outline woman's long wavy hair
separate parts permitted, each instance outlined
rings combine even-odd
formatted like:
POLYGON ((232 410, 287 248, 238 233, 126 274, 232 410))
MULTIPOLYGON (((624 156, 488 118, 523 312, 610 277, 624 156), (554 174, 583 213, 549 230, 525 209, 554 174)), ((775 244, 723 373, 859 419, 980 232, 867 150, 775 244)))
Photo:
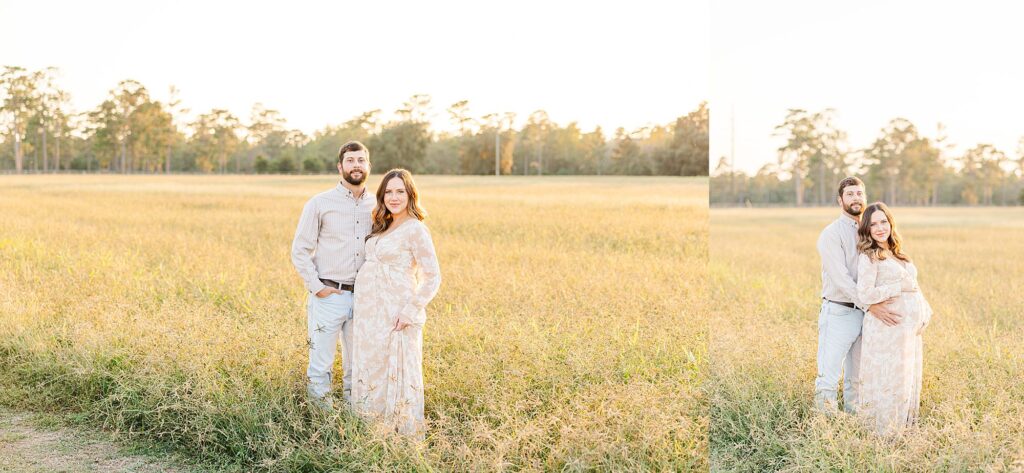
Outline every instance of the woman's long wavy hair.
POLYGON ((858 250, 862 253, 866 254, 874 261, 884 260, 890 254, 901 261, 910 262, 910 258, 902 250, 902 239, 897 230, 897 225, 889 208, 882 202, 876 202, 867 206, 862 215, 858 229, 858 250), (887 240, 889 248, 888 250, 881 247, 871 234, 870 224, 873 213, 880 211, 884 213, 890 225, 890 234, 887 240))
POLYGON ((387 172, 382 179, 376 192, 376 206, 373 211, 371 232, 367 239, 379 235, 387 230, 393 222, 393 215, 384 203, 385 191, 390 180, 396 178, 402 180, 408 199, 407 209, 410 216, 422 221, 426 218, 427 212, 420 207, 418 200, 418 192, 410 172, 404 169, 398 168, 387 172))

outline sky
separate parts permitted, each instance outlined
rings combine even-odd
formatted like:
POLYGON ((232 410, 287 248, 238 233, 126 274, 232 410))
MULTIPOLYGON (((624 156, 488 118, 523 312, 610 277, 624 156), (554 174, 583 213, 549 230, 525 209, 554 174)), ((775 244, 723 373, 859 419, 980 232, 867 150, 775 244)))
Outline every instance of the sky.
POLYGON ((776 2, 749 2, 734 0, 716 0, 711 7, 711 149, 712 171, 722 156, 729 156, 735 142, 735 166, 751 175, 768 162, 777 162, 777 150, 785 140, 771 135, 791 107, 815 112, 830 108, 836 109, 836 125, 847 132, 850 148, 866 149, 890 120, 900 116, 913 122, 922 134, 934 139, 939 122, 945 125, 949 141, 957 146, 948 153, 953 156, 981 143, 990 143, 1015 159, 1019 140, 1024 134, 1024 29, 1021 22, 1024 14, 1014 3, 987 0, 950 2, 861 0, 854 2, 831 2, 791 0, 776 2))
POLYGON ((646 125, 668 123, 694 109, 709 97, 710 9, 709 1, 526 1, 497 3, 465 1, 344 1, 326 2, 180 1, 171 2, 0 0, 0 64, 36 69, 54 65, 60 69, 59 84, 71 93, 73 109, 83 111, 96 107, 123 78, 139 80, 156 100, 166 100, 169 86, 175 85, 191 116, 217 108, 226 108, 247 122, 254 102, 282 112, 290 127, 310 133, 325 126, 339 124, 368 110, 382 109, 387 117, 414 93, 431 94, 436 129, 452 128, 445 109, 458 100, 469 100, 470 114, 476 117, 489 113, 516 112, 518 127, 533 110, 544 109, 557 124, 577 121, 585 132, 602 125, 607 137, 619 126, 631 131, 646 125))

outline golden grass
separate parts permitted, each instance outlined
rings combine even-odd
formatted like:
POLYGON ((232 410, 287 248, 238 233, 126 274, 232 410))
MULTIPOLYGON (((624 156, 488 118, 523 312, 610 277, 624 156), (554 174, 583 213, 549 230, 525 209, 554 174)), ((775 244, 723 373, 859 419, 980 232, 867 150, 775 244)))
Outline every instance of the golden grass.
POLYGON ((838 209, 712 209, 709 275, 712 307, 708 384, 710 411, 710 468, 715 471, 1018 471, 1024 470, 1024 315, 1024 211, 1020 209, 941 208, 937 209, 893 208, 908 250, 919 268, 921 285, 936 313, 925 337, 924 381, 919 429, 892 442, 875 437, 846 415, 830 421, 811 412, 815 369, 821 265, 814 245, 820 230, 838 215, 838 209))
POLYGON ((0 176, 0 402, 19 408, 69 412, 110 429, 168 444, 227 468, 275 471, 372 470, 686 470, 707 468, 707 405, 700 389, 706 364, 707 179, 668 178, 517 178, 420 176, 418 182, 440 258, 444 283, 428 310, 424 357, 429 435, 421 447, 382 437, 343 412, 328 416, 307 407, 304 400, 305 340, 304 290, 287 256, 297 219, 306 198, 335 184, 332 177, 0 176))

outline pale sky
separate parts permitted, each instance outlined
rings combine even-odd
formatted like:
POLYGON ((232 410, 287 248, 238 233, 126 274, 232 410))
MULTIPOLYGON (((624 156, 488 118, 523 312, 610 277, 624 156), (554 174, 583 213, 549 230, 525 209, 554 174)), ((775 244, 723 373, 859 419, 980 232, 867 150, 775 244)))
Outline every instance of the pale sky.
POLYGON ((949 2, 864 0, 844 2, 797 0, 767 2, 716 0, 712 7, 711 151, 712 171, 721 156, 731 154, 731 112, 735 111, 735 166, 751 174, 768 162, 775 162, 783 139, 772 137, 775 126, 782 122, 789 108, 801 108, 812 112, 830 108, 837 109, 837 126, 847 132, 851 148, 867 148, 891 118, 904 117, 912 121, 925 136, 935 138, 938 122, 946 124, 949 141, 957 145, 955 154, 981 143, 991 143, 1012 158, 1017 157, 1017 142, 1024 132, 1024 12, 1012 2, 986 0, 949 2))
POLYGON ((561 126, 576 120, 586 132, 601 124, 608 136, 619 126, 631 130, 650 124, 664 124, 695 109, 709 94, 709 1, 666 1, 601 2, 532 0, 500 3, 472 1, 406 1, 262 2, 178 1, 172 2, 0 0, 0 65, 16 65, 32 69, 54 66, 61 68, 59 83, 72 94, 74 108, 79 112, 97 106, 120 80, 130 78, 140 81, 157 101, 166 99, 169 85, 178 86, 183 104, 195 114, 225 107, 247 122, 253 102, 281 112, 290 126, 308 133, 329 124, 339 124, 363 112, 380 107, 387 117, 414 93, 431 94, 438 125, 448 126, 447 106, 467 98, 474 118, 493 112, 516 112, 518 126, 535 109, 543 108, 561 126))

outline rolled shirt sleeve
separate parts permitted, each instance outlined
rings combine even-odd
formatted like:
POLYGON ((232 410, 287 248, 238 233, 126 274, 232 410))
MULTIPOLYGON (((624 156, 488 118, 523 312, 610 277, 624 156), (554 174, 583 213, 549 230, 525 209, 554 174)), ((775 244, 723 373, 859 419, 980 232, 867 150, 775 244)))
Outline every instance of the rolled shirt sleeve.
POLYGON ((846 255, 841 238, 834 227, 828 227, 820 235, 817 244, 817 248, 821 259, 823 273, 833 291, 844 296, 857 307, 863 310, 867 307, 859 300, 857 292, 857 285, 851 272, 846 263, 846 255))
POLYGON ((318 272, 312 258, 317 246, 320 223, 318 206, 316 199, 311 199, 304 207, 297 226, 291 249, 291 260, 299 275, 302 279, 306 288, 310 293, 315 294, 326 287, 320 280, 318 272))

